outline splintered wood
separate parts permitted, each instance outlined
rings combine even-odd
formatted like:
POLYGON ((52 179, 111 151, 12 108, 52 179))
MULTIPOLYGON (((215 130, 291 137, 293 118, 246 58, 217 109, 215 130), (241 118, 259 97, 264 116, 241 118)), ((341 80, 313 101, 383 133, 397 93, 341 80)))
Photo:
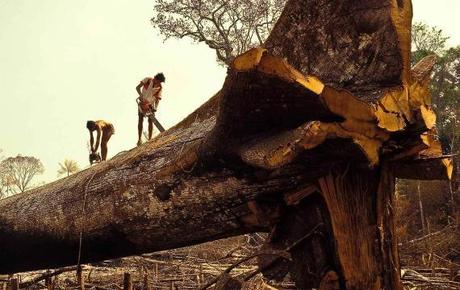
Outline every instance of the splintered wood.
MULTIPOLYGON (((347 91, 324 85, 317 77, 302 74, 284 60, 270 55, 265 49, 256 48, 236 58, 234 67, 238 74, 238 82, 245 78, 256 80, 254 73, 277 79, 283 83, 270 93, 282 96, 285 87, 294 85, 300 88, 295 92, 300 97, 309 99, 310 109, 317 116, 317 120, 307 122, 294 129, 261 138, 260 142, 250 142, 241 147, 239 153, 246 162, 255 166, 270 169, 278 168, 291 162, 297 157, 321 145, 331 139, 349 139, 361 152, 371 167, 379 164, 382 152, 385 152, 385 157, 391 157, 410 150, 404 157, 406 162, 415 161, 425 161, 424 152, 432 151, 430 162, 425 162, 424 166, 437 172, 436 177, 450 178, 452 168, 444 160, 440 146, 437 140, 426 141, 426 132, 433 129, 437 118, 431 108, 431 99, 427 88, 430 73, 434 64, 433 57, 429 56, 421 60, 413 69, 411 78, 401 85, 383 90, 371 102, 367 102, 347 91), (408 132, 407 138, 402 142, 423 143, 422 146, 407 145, 392 138, 394 133, 407 131, 414 127, 418 130, 414 132, 408 132), (341 117, 341 121, 334 120, 333 115, 341 117), (434 156, 441 160, 432 162, 434 156), (335 122, 327 122, 327 117, 335 122), (437 169, 433 163, 439 164, 437 169)), ((259 89, 254 83, 250 89, 254 95, 259 89)), ((359 153, 355 153, 358 159, 359 153)))

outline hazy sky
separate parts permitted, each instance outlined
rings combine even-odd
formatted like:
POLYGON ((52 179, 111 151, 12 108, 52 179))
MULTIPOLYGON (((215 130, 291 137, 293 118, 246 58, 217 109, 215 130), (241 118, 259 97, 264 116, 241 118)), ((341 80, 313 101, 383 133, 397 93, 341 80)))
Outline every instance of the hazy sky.
MULTIPOLYGON (((116 131, 109 144, 109 157, 135 146, 137 139, 137 115, 135 87, 142 78, 163 71, 166 77, 163 96, 157 117, 166 128, 175 124, 209 98, 222 86, 226 70, 215 63, 215 53, 203 45, 196 45, 187 40, 169 40, 165 44, 149 22, 153 12, 153 0, 77 0, 0 0, 0 147, 3 151, 0 156, 31 155, 41 158, 46 170, 40 180, 50 181, 56 178, 58 163, 66 158, 77 160, 81 167, 87 167, 87 144, 89 135, 85 127, 86 120, 105 119, 114 123, 116 131)), ((460 45, 458 14, 460 10, 460 0, 413 0, 414 10, 414 20, 437 26, 450 36, 449 45, 460 45)))

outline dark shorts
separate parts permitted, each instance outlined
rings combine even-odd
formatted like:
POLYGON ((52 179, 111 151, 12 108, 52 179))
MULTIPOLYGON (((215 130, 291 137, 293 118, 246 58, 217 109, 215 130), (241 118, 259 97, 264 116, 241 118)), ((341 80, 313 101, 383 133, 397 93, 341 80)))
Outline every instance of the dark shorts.
POLYGON ((110 136, 114 134, 115 134, 115 130, 113 125, 111 124, 109 125, 105 128, 103 130, 103 135, 110 136))
POLYGON ((154 114, 150 111, 144 112, 141 112, 139 109, 138 111, 138 116, 143 118, 148 117, 148 116, 154 114))

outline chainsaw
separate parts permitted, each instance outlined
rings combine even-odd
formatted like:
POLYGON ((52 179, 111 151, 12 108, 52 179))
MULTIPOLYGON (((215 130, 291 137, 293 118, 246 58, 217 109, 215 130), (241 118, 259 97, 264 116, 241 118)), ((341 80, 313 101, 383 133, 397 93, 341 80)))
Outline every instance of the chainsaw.
POLYGON ((145 116, 151 120, 152 122, 157 128, 160 132, 164 132, 165 130, 164 128, 157 119, 156 119, 154 110, 151 107, 147 110, 144 109, 146 108, 142 108, 141 105, 140 98, 137 98, 136 101, 138 105, 139 111, 143 113, 144 115, 145 116))

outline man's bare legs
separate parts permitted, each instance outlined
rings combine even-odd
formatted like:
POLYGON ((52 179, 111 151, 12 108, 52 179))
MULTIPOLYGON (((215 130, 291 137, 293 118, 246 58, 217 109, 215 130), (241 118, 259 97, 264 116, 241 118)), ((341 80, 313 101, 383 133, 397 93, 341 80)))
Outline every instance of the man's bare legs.
POLYGON ((102 161, 105 161, 107 157, 108 148, 107 144, 110 139, 112 135, 112 133, 109 133, 103 132, 101 143, 101 157, 102 161))
MULTIPOLYGON (((138 139, 137 146, 140 146, 142 143, 143 125, 144 115, 140 113, 138 115, 138 139)), ((148 138, 149 140, 152 139, 153 131, 153 122, 148 116, 148 138)))
POLYGON ((142 143, 142 136, 143 126, 143 122, 144 116, 140 113, 138 113, 138 139, 137 146, 140 146, 142 143))
POLYGON ((149 140, 152 139, 153 129, 153 122, 150 117, 149 119, 148 117, 148 136, 149 140))

